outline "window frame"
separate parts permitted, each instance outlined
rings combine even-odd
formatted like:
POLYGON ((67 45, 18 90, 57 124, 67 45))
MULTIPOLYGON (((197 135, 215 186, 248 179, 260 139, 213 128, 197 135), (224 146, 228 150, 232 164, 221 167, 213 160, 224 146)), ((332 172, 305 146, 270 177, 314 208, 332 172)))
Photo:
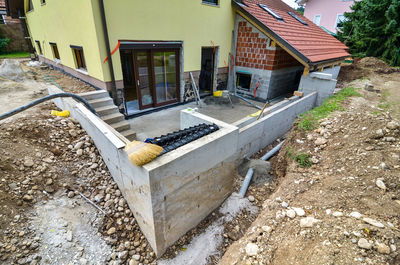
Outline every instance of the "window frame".
POLYGON ((321 26, 322 16, 321 14, 315 14, 313 19, 313 23, 317 25, 317 26, 321 26), (318 25, 315 21, 317 16, 318 17, 319 16, 319 22, 318 25))
POLYGON ((220 0, 202 0, 202 4, 210 6, 219 7, 220 4, 220 0), (216 3, 214 3, 211 1, 216 1, 216 3))
POLYGON ((45 5, 46 4, 46 0, 40 0, 41 5, 45 5))
POLYGON ((343 13, 341 14, 337 14, 337 16, 335 24, 335 29, 341 29, 344 27, 338 27, 339 21, 339 17, 343 17, 345 19, 340 21, 340 22, 344 22, 346 18, 345 17, 343 13))
POLYGON ((35 43, 38 48, 39 52, 39 55, 43 55, 43 51, 39 40, 35 40, 35 43))
POLYGON ((84 54, 84 50, 82 46, 80 46, 70 45, 74 58, 75 64, 75 68, 82 71, 87 72, 87 66, 84 54), (79 53, 79 57, 78 59, 78 55, 79 53))
POLYGON ((34 9, 33 1, 32 0, 28 0, 28 4, 27 13, 30 12, 32 12, 34 9))
POLYGON ((50 42, 49 45, 51 46, 53 54, 54 59, 60 60, 60 56, 57 44, 55 43, 50 42), (58 54, 58 58, 57 56, 58 54))

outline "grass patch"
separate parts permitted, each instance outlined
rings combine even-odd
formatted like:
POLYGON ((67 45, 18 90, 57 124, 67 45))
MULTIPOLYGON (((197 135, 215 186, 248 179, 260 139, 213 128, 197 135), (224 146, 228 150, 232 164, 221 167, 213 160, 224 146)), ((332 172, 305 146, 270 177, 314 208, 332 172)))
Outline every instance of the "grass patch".
POLYGON ((341 103, 344 100, 349 97, 356 96, 361 96, 361 94, 357 92, 355 88, 351 87, 347 87, 338 92, 337 94, 325 100, 322 105, 311 110, 300 116, 299 125, 300 128, 307 131, 312 130, 317 128, 318 124, 318 120, 325 118, 331 113, 335 111, 343 109, 341 103))
POLYGON ((26 52, 11 52, 13 53, 1 54, 0 55, 0 59, 4 59, 19 58, 28 58, 30 57, 30 53, 26 52))
POLYGON ((312 165, 312 161, 310 155, 306 153, 297 153, 294 151, 289 147, 288 147, 286 151, 287 155, 292 159, 296 161, 299 165, 299 166, 304 168, 311 167, 312 165))

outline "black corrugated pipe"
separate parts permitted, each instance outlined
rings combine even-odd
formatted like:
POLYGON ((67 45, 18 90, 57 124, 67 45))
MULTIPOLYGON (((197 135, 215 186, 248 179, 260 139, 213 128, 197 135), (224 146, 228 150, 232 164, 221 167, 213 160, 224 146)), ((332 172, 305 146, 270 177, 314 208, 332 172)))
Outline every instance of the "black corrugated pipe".
POLYGON ((103 0, 99 0, 100 11, 103 29, 104 36, 107 53, 108 59, 108 66, 109 64, 112 85, 111 92, 113 100, 114 98, 114 102, 118 107, 120 103, 118 97, 116 87, 115 76, 114 72, 110 46, 109 39, 107 24, 104 6, 104 2, 103 0))

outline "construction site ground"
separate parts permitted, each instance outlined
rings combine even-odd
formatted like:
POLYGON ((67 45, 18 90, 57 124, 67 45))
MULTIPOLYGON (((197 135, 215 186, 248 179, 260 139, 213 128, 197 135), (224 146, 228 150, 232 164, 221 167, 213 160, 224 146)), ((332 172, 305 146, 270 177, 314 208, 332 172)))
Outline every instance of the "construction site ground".
MULTIPOLYGON (((400 264, 400 130, 398 126, 400 115, 400 73, 375 58, 365 58, 356 64, 343 67, 338 87, 355 87, 360 95, 347 98, 341 104, 342 108, 319 121, 316 129, 305 131, 297 123, 290 132, 279 154, 271 160, 272 168, 267 183, 252 184, 246 195, 251 205, 260 207, 258 213, 243 211, 223 224, 223 241, 203 264, 330 264, 400 264), (367 81, 375 87, 369 91, 363 90, 367 81)), ((57 108, 51 103, 45 103, 0 123, 0 264, 157 264, 157 260, 91 139, 74 119, 50 116, 50 111, 57 108)), ((56 71, 38 66, 26 66, 23 80, 13 81, 3 78, 0 81, 0 107, 2 113, 46 94, 46 85, 60 85, 64 90, 77 93, 94 89, 86 84, 56 71)), ((217 209, 168 250, 163 259, 176 257, 190 250, 190 242, 203 233, 220 215, 217 209)), ((243 177, 237 172, 235 188, 239 188, 243 177)), ((256 158, 267 151, 270 147, 255 156, 256 158)))

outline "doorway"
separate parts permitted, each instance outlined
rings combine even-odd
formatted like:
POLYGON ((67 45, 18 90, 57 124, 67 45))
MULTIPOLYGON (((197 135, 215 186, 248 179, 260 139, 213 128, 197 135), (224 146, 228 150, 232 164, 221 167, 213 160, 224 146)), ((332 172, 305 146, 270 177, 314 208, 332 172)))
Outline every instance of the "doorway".
POLYGON ((199 86, 200 94, 210 94, 212 93, 214 89, 215 67, 215 48, 213 47, 204 47, 202 48, 201 59, 201 69, 199 79, 199 86))
POLYGON ((179 72, 179 49, 146 49, 132 50, 121 50, 121 59, 124 84, 124 92, 127 114, 130 115, 146 109, 158 107, 178 102, 180 85, 179 72))

